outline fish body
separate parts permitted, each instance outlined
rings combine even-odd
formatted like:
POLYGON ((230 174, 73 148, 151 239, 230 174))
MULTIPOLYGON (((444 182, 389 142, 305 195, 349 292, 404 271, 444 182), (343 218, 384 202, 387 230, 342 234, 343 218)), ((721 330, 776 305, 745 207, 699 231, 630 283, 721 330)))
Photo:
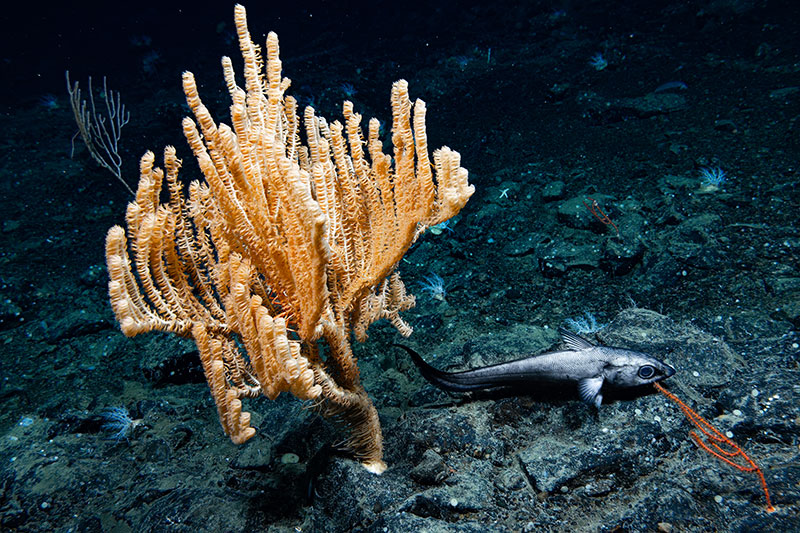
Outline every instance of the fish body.
POLYGON ((491 389, 506 386, 522 387, 546 384, 576 384, 581 400, 599 407, 603 400, 602 387, 607 385, 617 388, 629 388, 650 384, 672 376, 675 372, 674 368, 646 353, 621 348, 596 345, 576 334, 560 329, 560 334, 565 345, 564 349, 461 372, 444 372, 433 367, 424 361, 421 356, 406 346, 398 345, 408 352, 427 381, 444 390, 462 392, 491 389))

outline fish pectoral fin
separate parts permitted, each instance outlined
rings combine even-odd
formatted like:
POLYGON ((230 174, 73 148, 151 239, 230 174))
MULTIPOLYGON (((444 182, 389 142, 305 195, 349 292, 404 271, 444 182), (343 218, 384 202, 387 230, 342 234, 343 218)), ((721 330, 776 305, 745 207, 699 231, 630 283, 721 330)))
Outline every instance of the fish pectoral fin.
POLYGON ((597 377, 581 379, 578 383, 578 389, 580 397, 584 402, 595 405, 595 407, 599 407, 602 402, 602 398, 601 389, 605 379, 601 376, 597 376, 597 377))

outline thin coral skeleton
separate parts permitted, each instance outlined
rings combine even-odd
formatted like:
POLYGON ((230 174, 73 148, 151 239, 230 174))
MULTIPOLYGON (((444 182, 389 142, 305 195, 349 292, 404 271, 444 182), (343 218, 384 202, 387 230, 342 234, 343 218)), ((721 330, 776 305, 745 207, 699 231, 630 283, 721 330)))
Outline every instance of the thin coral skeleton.
POLYGON ((703 450, 724 462, 743 472, 754 472, 758 477, 765 496, 767 512, 771 513, 776 510, 772 503, 764 475, 761 469, 737 444, 723 434, 681 400, 657 383, 653 383, 655 388, 669 399, 677 404, 689 421, 703 434, 702 438, 696 431, 691 431, 690 434, 697 445, 703 450), (745 464, 738 463, 736 459, 741 459, 745 464))

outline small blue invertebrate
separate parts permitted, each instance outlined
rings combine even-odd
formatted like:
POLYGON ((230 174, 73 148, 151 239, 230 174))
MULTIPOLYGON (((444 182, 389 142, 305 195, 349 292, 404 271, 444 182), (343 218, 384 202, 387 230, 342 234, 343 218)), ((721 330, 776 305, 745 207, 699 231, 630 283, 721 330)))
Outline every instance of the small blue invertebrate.
POLYGON ((101 415, 105 422, 102 427, 105 430, 114 433, 109 437, 116 442, 129 439, 136 427, 143 423, 143 419, 133 419, 130 414, 127 408, 120 406, 106 409, 101 415))
POLYGON ((436 274, 432 273, 428 276, 420 283, 422 292, 428 293, 432 298, 441 301, 445 301, 446 294, 446 290, 444 286, 444 280, 436 274))

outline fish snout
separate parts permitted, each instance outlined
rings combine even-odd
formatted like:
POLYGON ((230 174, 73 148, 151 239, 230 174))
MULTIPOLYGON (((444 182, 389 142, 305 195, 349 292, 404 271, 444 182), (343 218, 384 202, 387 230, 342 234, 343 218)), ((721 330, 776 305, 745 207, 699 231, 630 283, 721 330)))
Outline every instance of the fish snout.
POLYGON ((676 371, 673 367, 665 363, 663 363, 664 369, 664 379, 668 378, 674 375, 676 371))

